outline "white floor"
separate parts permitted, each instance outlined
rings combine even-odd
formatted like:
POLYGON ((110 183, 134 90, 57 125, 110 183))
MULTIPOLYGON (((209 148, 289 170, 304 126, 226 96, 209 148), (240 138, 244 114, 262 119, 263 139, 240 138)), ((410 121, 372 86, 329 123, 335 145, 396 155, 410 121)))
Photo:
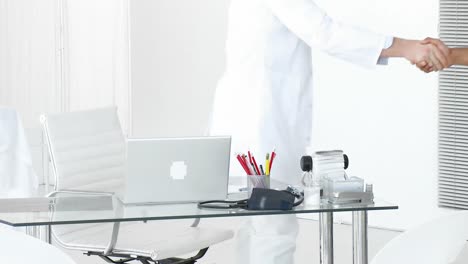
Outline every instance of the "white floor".
MULTIPOLYGON (((312 264, 319 263, 319 255, 318 224, 316 221, 300 219, 300 234, 298 239, 296 255, 296 264, 312 264)), ((352 264, 352 259, 351 226, 338 224, 334 226, 335 258, 335 263, 340 264, 352 264)), ((234 246, 236 241, 230 240, 218 245, 211 247, 206 256, 197 263, 204 264, 232 264, 236 263, 234 246)), ((398 232, 378 229, 370 229, 369 234, 369 253, 371 258, 390 240, 398 234, 398 232)), ((218 218, 216 219, 206 219, 202 220, 201 225, 209 225, 215 227, 220 227, 236 229, 244 222, 239 218, 218 218)), ((97 257, 91 257, 85 256, 78 252, 74 252, 66 251, 80 264, 101 264, 106 263, 97 257)), ((185 224, 189 225, 191 221, 178 221, 173 223, 174 227, 185 224)))

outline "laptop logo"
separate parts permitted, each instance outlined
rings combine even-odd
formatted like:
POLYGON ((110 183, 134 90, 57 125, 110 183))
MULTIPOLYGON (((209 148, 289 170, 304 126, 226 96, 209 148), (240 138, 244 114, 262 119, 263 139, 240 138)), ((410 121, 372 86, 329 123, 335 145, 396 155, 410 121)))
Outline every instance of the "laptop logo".
POLYGON ((177 180, 184 180, 187 174, 187 166, 184 161, 174 161, 171 166, 170 171, 170 175, 172 179, 177 180))

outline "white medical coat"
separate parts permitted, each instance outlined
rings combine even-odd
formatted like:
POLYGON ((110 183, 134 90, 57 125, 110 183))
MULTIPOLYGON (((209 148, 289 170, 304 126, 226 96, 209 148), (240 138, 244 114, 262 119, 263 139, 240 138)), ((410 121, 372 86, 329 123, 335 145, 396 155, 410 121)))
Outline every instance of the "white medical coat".
POLYGON ((0 107, 0 198, 29 197, 35 193, 38 185, 38 178, 34 171, 29 146, 27 142, 25 132, 18 114, 14 109, 4 107, 0 107))
MULTIPOLYGON (((226 72, 218 84, 213 111, 211 127, 211 135, 232 135, 232 153, 245 152, 250 148, 260 155, 256 158, 264 161, 264 154, 276 148, 277 156, 271 174, 273 178, 297 184, 300 177, 299 161, 310 141, 312 118, 312 80, 311 47, 323 51, 331 55, 362 66, 375 66, 386 41, 386 36, 338 22, 332 19, 311 0, 232 0, 229 12, 228 35, 226 45, 226 72)), ((235 158, 231 158, 231 174, 243 175, 241 167, 235 158)))
MULTIPOLYGON (((212 116, 211 135, 232 135, 232 152, 246 152, 249 148, 255 151, 258 160, 263 160, 263 155, 276 147, 277 156, 272 168, 271 177, 290 183, 298 183, 301 175, 299 161, 310 142, 312 119, 312 79, 311 48, 317 49, 350 62, 364 66, 372 66, 377 64, 382 49, 387 45, 388 37, 338 22, 332 19, 311 0, 232 0, 229 13, 228 36, 226 46, 227 61, 225 74, 218 84, 212 116)), ((295 241, 298 233, 298 224, 294 214, 283 216, 259 216, 248 220, 239 231, 237 237, 238 248, 237 263, 248 264, 294 264, 295 241)), ((235 158, 231 158, 231 175, 245 175, 235 158)))

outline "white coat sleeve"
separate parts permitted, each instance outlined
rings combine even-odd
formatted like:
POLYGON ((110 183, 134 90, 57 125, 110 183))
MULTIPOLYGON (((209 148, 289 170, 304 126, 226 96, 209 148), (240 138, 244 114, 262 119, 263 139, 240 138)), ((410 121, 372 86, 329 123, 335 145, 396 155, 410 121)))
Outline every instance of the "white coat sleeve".
POLYGON ((357 27, 345 24, 334 20, 326 14, 326 12, 316 5, 313 0, 263 0, 271 11, 288 29, 309 45, 320 49, 332 56, 337 57, 355 64, 367 67, 371 67, 377 64, 381 53, 386 41, 387 36, 357 27))

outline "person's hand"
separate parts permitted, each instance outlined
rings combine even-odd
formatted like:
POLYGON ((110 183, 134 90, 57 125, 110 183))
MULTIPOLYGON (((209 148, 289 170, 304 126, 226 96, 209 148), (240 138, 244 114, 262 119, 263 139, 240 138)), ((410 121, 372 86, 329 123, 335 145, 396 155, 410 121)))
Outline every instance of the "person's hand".
POLYGON ((450 66, 449 57, 451 52, 441 41, 428 38, 423 41, 403 39, 395 37, 392 45, 388 49, 383 49, 380 55, 381 58, 403 57, 410 61, 414 65, 416 65, 426 72, 437 71, 441 70, 450 66))
POLYGON ((439 71, 449 66, 448 57, 450 52, 444 49, 444 45, 436 42, 432 43, 427 39, 423 41, 413 41, 407 47, 405 56, 412 64, 416 64, 420 69, 426 72, 439 71))
POLYGON ((453 62, 451 58, 451 51, 441 40, 432 38, 427 38, 420 42, 423 45, 428 45, 430 48, 430 52, 427 60, 422 60, 416 63, 416 66, 421 70, 427 73, 434 71, 438 71, 449 67, 453 65, 453 62))

